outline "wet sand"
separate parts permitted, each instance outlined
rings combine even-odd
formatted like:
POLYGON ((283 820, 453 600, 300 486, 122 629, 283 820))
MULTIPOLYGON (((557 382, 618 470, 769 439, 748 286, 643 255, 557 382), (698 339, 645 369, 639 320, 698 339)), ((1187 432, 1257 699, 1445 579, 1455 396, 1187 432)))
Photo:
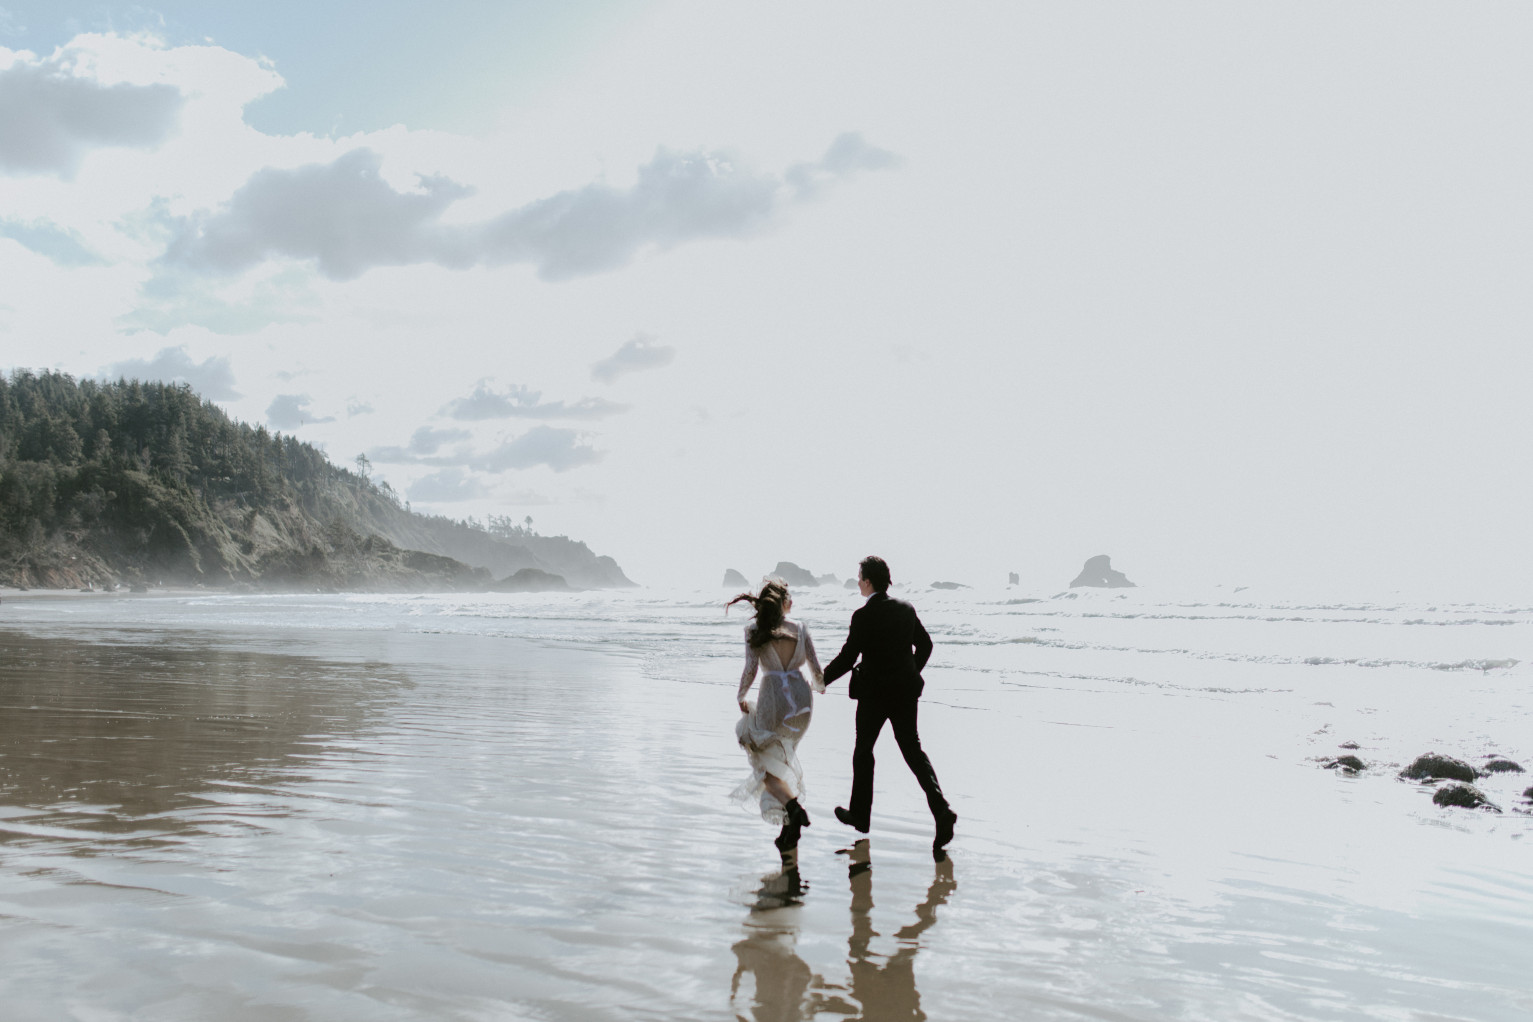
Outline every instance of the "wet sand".
POLYGON ((1245 696, 1144 685, 1113 689, 1047 675, 1020 689, 952 664, 932 670, 922 724, 929 751, 962 818, 949 861, 934 863, 925 806, 886 735, 872 837, 860 845, 828 812, 848 788, 852 705, 835 691, 820 700, 803 752, 812 814, 796 873, 782 873, 766 825, 726 801, 745 766, 732 741, 733 683, 719 659, 665 663, 663 651, 609 651, 511 636, 257 627, 160 630, 125 625, 0 627, 0 998, 9 1019, 781 1019, 1520 1019, 1533 1012, 1533 892, 1524 815, 1446 814, 1391 777, 1336 778, 1306 759, 1376 707, 1318 707, 1320 689, 1245 696))

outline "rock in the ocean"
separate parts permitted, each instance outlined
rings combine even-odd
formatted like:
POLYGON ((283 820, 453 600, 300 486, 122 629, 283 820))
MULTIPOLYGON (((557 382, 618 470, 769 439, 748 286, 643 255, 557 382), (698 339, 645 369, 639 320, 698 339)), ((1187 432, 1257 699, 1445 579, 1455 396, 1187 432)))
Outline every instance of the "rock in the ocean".
POLYGON ((849 579, 844 584, 844 588, 850 590, 856 590, 858 587, 858 583, 856 579, 849 579))
POLYGON ((839 585, 840 581, 833 573, 817 576, 817 583, 823 585, 839 585))
POLYGON ((1524 772, 1523 768, 1515 762, 1504 759, 1497 758, 1491 760, 1484 765, 1483 770, 1486 774, 1499 773, 1524 772))
POLYGON ((819 585, 819 580, 809 571, 800 567, 792 562, 780 561, 771 574, 782 579, 789 587, 798 586, 814 587, 819 585))
POLYGON ((1014 572, 1010 572, 1008 575, 1008 584, 1012 585, 1016 585, 1020 583, 1020 577, 1018 573, 1014 572))
POLYGON ((1354 774, 1366 770, 1366 764, 1356 756, 1350 755, 1343 755, 1324 764, 1325 769, 1340 769, 1349 774, 1354 774))
POLYGON ((948 590, 967 589, 969 586, 959 583, 948 581, 938 581, 931 584, 931 589, 948 590))
POLYGON ((1475 780, 1479 775, 1475 768, 1460 760, 1432 753, 1427 753, 1417 758, 1411 765, 1401 772, 1400 776, 1410 780, 1447 779, 1468 782, 1475 780))
POLYGON ((1091 556, 1085 563, 1082 571, 1070 585, 1071 588, 1082 587, 1122 588, 1136 586, 1124 574, 1111 568, 1109 555, 1091 556))
POLYGON ((573 590, 562 576, 534 568, 528 567, 521 569, 490 587, 492 591, 503 592, 568 592, 573 590))
POLYGON ((1357 750, 1361 747, 1356 742, 1348 741, 1339 745, 1339 748, 1350 750, 1357 750))
POLYGON ((1533 801, 1533 787, 1530 787, 1523 792, 1523 797, 1533 801))
POLYGON ((723 579, 722 586, 727 587, 739 587, 743 588, 749 586, 749 582, 743 574, 736 570, 731 568, 726 570, 723 579))
POLYGON ((1433 805, 1472 808, 1488 807, 1500 813, 1499 808, 1489 801, 1481 791, 1469 784, 1451 784, 1439 788, 1433 795, 1433 805))

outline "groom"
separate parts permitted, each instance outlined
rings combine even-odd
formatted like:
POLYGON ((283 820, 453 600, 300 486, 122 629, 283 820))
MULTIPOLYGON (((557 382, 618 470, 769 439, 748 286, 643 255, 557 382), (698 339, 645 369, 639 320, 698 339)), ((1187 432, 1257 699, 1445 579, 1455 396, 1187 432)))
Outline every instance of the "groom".
POLYGON ((956 817, 944 797, 931 764, 921 747, 917 726, 917 706, 924 684, 921 674, 934 646, 911 604, 887 596, 891 578, 887 563, 881 557, 869 556, 860 563, 858 586, 867 603, 854 612, 845 646, 823 671, 826 684, 847 673, 861 655, 861 662, 853 675, 850 696, 858 701, 852 791, 849 807, 834 809, 837 819, 865 834, 869 830, 875 765, 873 749, 886 721, 890 723, 903 757, 925 793, 937 827, 933 850, 939 855, 951 840, 956 817))

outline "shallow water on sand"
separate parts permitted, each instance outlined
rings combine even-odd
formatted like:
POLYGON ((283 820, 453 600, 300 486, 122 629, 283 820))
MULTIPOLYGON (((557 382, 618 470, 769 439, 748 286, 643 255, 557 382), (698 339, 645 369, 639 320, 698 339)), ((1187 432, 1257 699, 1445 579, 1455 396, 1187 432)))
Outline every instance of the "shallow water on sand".
MULTIPOLYGON (((739 619, 722 620, 713 597, 641 594, 590 597, 203 597, 4 601, 0 632, 0 994, 7 1019, 893 1019, 1525 1019, 1533 1009, 1533 869, 1517 777, 1485 781, 1503 815, 1433 808, 1429 790, 1393 779, 1400 762, 1432 746, 1463 756, 1527 753, 1526 668, 1463 664, 1516 658, 1530 631, 1528 611, 1198 605, 934 597, 922 607, 939 644, 922 710, 925 742, 962 819, 950 859, 934 863, 924 802, 885 738, 871 840, 855 845, 828 812, 848 787, 852 707, 835 689, 820 701, 803 751, 812 814, 796 873, 782 873, 766 826, 725 799, 745 769, 732 735, 739 619), (1376 770, 1342 779, 1314 762, 1350 738, 1376 770)), ((826 656, 840 639, 851 601, 830 593, 799 598, 826 656)))

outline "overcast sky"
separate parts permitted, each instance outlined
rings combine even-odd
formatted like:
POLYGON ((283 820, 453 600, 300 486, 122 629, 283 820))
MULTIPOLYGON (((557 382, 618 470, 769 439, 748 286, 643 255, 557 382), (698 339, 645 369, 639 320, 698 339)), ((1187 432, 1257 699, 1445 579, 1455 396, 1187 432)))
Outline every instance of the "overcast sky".
POLYGON ((360 453, 417 508, 457 516, 503 513, 584 540, 643 582, 713 585, 730 566, 755 578, 782 558, 845 577, 867 551, 888 556, 897 579, 1060 588, 1097 552, 1145 586, 1290 585, 1343 594, 1399 587, 1502 597, 1531 590, 1533 147, 1533 8, 1416 2, 859 4, 617 2, 404 4, 0 3, 0 365, 185 379, 237 417, 295 433, 346 465, 360 453))

